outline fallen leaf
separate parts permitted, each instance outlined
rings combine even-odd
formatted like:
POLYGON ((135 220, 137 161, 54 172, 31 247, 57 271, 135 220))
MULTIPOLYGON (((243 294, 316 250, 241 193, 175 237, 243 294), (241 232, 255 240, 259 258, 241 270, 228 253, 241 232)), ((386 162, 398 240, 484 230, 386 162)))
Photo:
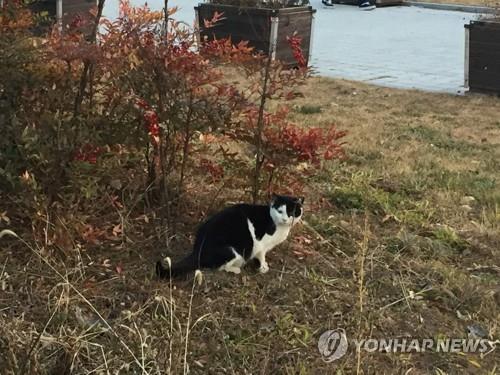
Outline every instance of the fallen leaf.
POLYGON ((0 221, 4 221, 8 224, 10 223, 10 219, 7 215, 7 211, 3 211, 5 212, 0 213, 0 221))
POLYGON ((117 237, 122 234, 123 231, 122 224, 118 224, 114 226, 112 232, 115 237, 117 237))

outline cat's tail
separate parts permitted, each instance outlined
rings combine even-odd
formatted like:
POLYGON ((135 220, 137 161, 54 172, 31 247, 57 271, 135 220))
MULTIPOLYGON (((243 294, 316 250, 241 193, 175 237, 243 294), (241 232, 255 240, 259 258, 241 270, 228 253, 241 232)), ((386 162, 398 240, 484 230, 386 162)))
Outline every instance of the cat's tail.
POLYGON ((160 260, 156 264, 156 273, 159 278, 163 279, 167 279, 182 276, 199 268, 196 255, 192 253, 186 257, 178 262, 174 263, 169 267, 168 263, 165 268, 160 260))

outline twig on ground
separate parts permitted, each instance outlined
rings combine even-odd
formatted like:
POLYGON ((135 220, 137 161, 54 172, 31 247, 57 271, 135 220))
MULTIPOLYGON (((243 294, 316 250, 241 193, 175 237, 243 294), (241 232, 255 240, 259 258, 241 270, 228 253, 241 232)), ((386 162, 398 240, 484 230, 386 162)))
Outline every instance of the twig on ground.
POLYGON ((186 326, 185 345, 184 350, 184 354, 183 375, 187 375, 189 371, 189 367, 187 362, 188 346, 190 329, 190 325, 192 310, 192 306, 194 294, 195 287, 197 282, 200 282, 201 275, 201 271, 196 270, 193 280, 190 297, 188 312, 188 316, 186 326))
MULTIPOLYGON (((379 311, 385 310, 385 309, 394 305, 405 300, 407 300, 407 296, 405 295, 404 297, 390 303, 380 308, 379 311)), ((428 287, 414 294, 414 296, 420 295, 429 291, 433 289, 432 287, 428 287)))

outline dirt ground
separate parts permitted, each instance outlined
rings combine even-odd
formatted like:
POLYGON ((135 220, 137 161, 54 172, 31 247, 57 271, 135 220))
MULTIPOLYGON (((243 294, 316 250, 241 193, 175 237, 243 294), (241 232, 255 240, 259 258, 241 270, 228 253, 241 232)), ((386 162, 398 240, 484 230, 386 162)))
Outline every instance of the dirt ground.
MULTIPOLYGON (((2 374, 140 374, 181 373, 208 374, 498 374, 499 349, 486 354, 425 352, 421 353, 356 353, 352 344, 344 357, 327 364, 317 350, 318 337, 327 329, 344 328, 348 338, 465 338, 473 326, 488 340, 498 339, 500 315, 500 172, 500 99, 481 95, 454 96, 385 88, 339 80, 313 78, 301 90, 305 97, 292 100, 294 120, 304 125, 334 125, 347 131, 347 159, 311 176, 307 189, 305 222, 294 230, 288 242, 269 253, 270 272, 261 276, 251 264, 239 275, 205 271, 200 285, 191 279, 171 283, 158 281, 154 276, 154 263, 162 253, 176 259, 188 250, 196 224, 206 213, 187 208, 184 221, 178 224, 185 236, 166 243, 160 218, 135 212, 126 217, 103 213, 103 219, 117 225, 119 235, 104 241, 74 242, 74 251, 49 255, 43 253, 44 243, 22 242, 9 236, 0 239, 0 368, 2 374)), ((224 195, 209 203, 201 191, 191 206, 214 210, 227 204, 224 195)), ((2 213, 0 229, 10 228, 20 234, 29 232, 30 224, 8 220, 9 212, 2 213)))

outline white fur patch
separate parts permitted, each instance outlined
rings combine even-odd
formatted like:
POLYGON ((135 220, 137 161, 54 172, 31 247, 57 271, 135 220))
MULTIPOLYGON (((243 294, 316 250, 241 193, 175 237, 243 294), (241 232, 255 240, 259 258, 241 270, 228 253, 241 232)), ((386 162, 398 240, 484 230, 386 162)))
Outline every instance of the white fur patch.
POLYGON ((276 246, 285 241, 290 231, 291 227, 287 225, 277 225, 274 234, 272 235, 265 233, 263 237, 259 240, 256 237, 255 232, 255 228, 251 221, 247 219, 248 225, 249 230, 253 240, 254 244, 252 251, 251 258, 259 258, 259 253, 263 253, 262 256, 263 256, 269 251, 276 246))
MULTIPOLYGON (((286 205, 283 205, 277 208, 270 206, 270 214, 276 226, 275 232, 271 235, 265 233, 263 237, 259 240, 256 237, 254 224, 247 218, 248 229, 253 240, 253 247, 250 259, 257 258, 260 263, 260 273, 268 273, 269 267, 265 259, 266 253, 286 240, 292 227, 300 218, 289 217, 286 210, 286 205)), ((241 268, 246 262, 244 258, 233 249, 232 250, 235 256, 235 257, 218 269, 223 271, 232 272, 237 274, 241 272, 241 268)))
POLYGON ((276 208, 276 207, 272 206, 270 208, 270 214, 273 220, 276 225, 290 225, 292 224, 294 220, 293 216, 288 216, 287 209, 286 205, 284 204, 276 208))
POLYGON ((240 254, 236 252, 234 248, 232 248, 233 254, 234 252, 235 257, 220 267, 219 266, 219 270, 222 270, 233 273, 238 274, 241 272, 241 267, 245 264, 245 260, 240 254))

